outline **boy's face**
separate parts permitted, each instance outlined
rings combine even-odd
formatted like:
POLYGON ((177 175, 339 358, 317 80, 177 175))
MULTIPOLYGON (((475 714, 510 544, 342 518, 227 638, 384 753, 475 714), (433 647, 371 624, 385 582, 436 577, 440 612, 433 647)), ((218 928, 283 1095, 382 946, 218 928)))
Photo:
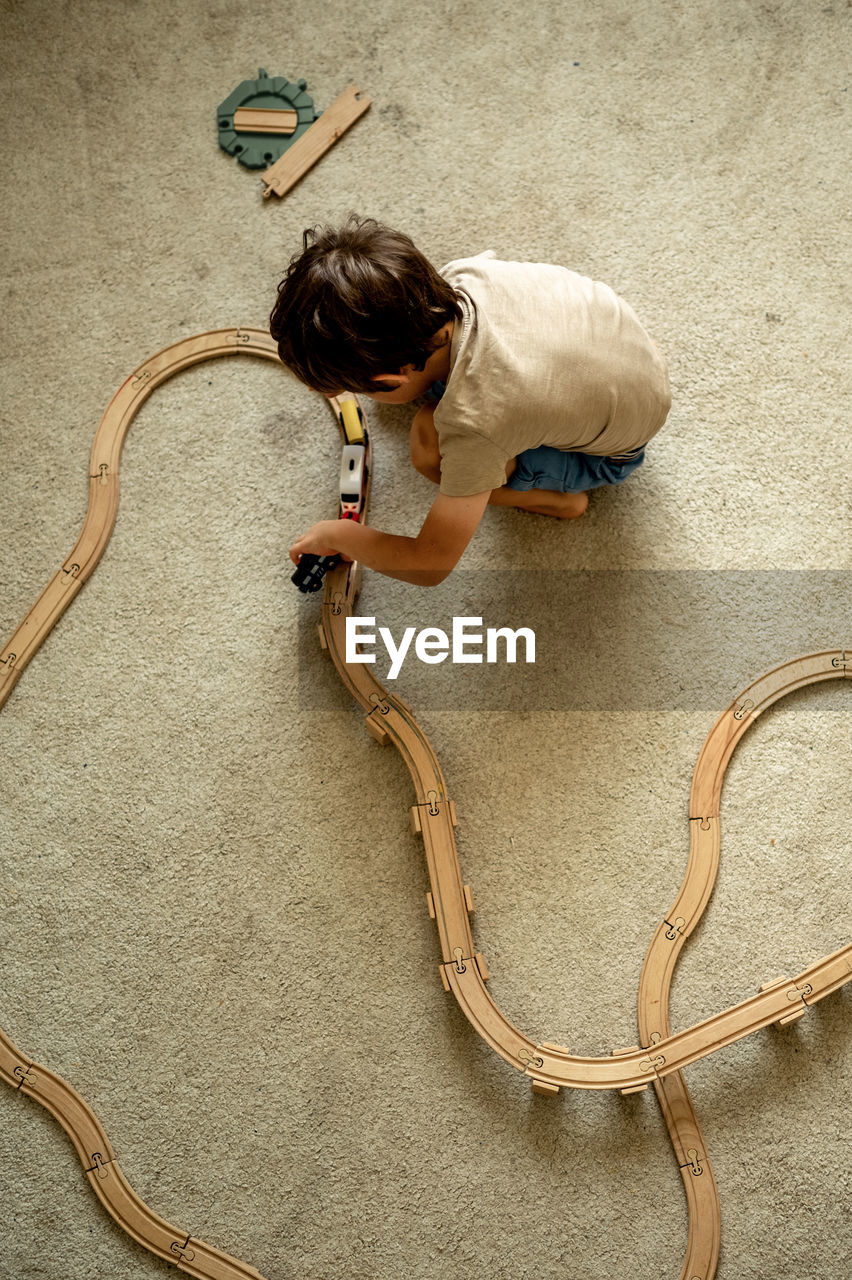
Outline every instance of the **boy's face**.
POLYGON ((418 371, 408 364, 400 373, 382 375, 376 380, 381 384, 383 389, 364 393, 370 398, 381 403, 401 404, 410 402, 423 395, 435 378, 428 374, 428 364, 426 370, 418 371))
MULTIPOLYGON (((419 371, 408 365, 400 373, 379 375, 376 381, 381 385, 382 390, 362 391, 354 393, 382 403, 398 404, 411 402, 424 394, 434 380, 434 376, 428 374, 427 370, 419 371)), ((328 394, 344 394, 342 392, 328 394)))

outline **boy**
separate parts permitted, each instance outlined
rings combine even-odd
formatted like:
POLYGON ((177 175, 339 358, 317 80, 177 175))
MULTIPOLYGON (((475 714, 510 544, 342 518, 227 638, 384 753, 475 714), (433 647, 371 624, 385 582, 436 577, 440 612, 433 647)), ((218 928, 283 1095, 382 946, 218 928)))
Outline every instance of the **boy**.
POLYGON ((491 252, 449 263, 439 274, 406 236, 374 221, 351 216, 339 231, 328 227, 303 233, 303 252, 292 260, 269 321, 282 361, 307 385, 330 396, 346 389, 385 403, 407 403, 438 389, 414 417, 410 435, 412 465, 440 487, 417 537, 398 537, 349 520, 322 520, 298 539, 289 552, 295 564, 303 553, 342 555, 390 576, 421 585, 437 585, 456 566, 489 503, 564 518, 577 518, 587 509, 589 488, 620 483, 643 461, 645 444, 663 425, 671 403, 665 363, 630 307, 609 288, 559 266, 499 261, 491 252))

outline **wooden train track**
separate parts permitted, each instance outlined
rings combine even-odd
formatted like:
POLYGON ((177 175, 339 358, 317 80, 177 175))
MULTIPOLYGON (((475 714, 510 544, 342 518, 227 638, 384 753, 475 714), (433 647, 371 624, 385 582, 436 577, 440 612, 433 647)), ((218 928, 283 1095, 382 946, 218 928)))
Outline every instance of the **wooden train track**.
MULTIPOLYGON (((852 677, 852 650, 832 649, 786 662, 756 681, 722 713, 705 741, 693 775, 689 813, 689 860, 680 893, 653 936, 640 977, 638 1003, 640 1045, 601 1057, 579 1057, 563 1047, 525 1035, 504 1016, 485 986, 489 974, 471 933, 472 894, 463 881, 455 841, 455 808, 434 750, 406 702, 382 686, 364 665, 345 663, 345 623, 358 594, 360 574, 357 564, 341 563, 327 574, 319 633, 343 682, 366 713, 366 728, 377 741, 395 745, 407 765, 416 793, 410 821, 423 840, 430 883, 427 906, 436 923, 441 951, 440 978, 478 1033, 512 1066, 528 1075, 535 1091, 551 1095, 563 1087, 638 1091, 653 1083, 662 1107, 686 1191, 690 1229, 680 1280, 712 1280, 718 1259, 721 1221, 716 1183, 682 1072, 685 1066, 768 1025, 795 1022, 811 1006, 852 979, 852 944, 820 960, 793 978, 772 983, 752 998, 687 1030, 672 1035, 667 1007, 673 972, 682 947, 709 902, 719 862, 721 789, 727 764, 743 734, 763 711, 791 691, 821 680, 852 677)), ((96 432, 91 454, 89 505, 76 545, 0 653, 0 707, 5 702, 30 659, 95 568, 110 538, 118 509, 120 451, 133 418, 155 387, 185 367, 221 355, 244 354, 277 360, 277 349, 268 332, 240 327, 205 333, 167 347, 135 370, 113 397, 96 432)), ((96 1194, 117 1223, 143 1246, 199 1280, 247 1280, 260 1272, 158 1217, 129 1186, 93 1109, 60 1076, 26 1058, 0 1030, 0 1075, 11 1087, 40 1101, 68 1132, 96 1194)), ((345 440, 342 401, 330 401, 345 440)), ((365 430, 367 474, 372 474, 371 442, 365 430)), ((370 482, 364 492, 362 519, 366 518, 370 482)))

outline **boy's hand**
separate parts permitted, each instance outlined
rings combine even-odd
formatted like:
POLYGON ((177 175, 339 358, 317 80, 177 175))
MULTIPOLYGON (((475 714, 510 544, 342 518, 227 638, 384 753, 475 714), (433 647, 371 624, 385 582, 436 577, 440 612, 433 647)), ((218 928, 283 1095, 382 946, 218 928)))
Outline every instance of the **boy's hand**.
POLYGON ((455 497, 438 493, 418 534, 414 537, 387 534, 356 521, 344 519, 322 521, 312 527, 290 548, 290 557, 297 565, 299 556, 306 553, 323 556, 338 554, 347 562, 356 559, 365 566, 392 577, 418 585, 437 585, 447 577, 462 555, 478 525, 491 495, 489 490, 474 495, 455 497))
POLYGON ((336 527, 343 523, 352 522, 332 521, 321 521, 314 525, 293 544, 289 551, 289 555, 292 562, 298 566, 300 555, 307 553, 322 556, 340 554, 343 561, 350 561, 352 557, 340 552, 333 540, 336 527))

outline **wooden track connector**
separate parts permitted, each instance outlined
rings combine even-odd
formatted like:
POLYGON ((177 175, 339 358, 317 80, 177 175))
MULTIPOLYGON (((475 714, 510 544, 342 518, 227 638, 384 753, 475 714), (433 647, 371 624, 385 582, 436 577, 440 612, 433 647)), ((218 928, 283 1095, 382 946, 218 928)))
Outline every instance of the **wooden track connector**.
POLYGON ((182 1243, 179 1241, 174 1241, 170 1246, 170 1250, 182 1263, 192 1263, 195 1259, 195 1252, 190 1247, 191 1236, 187 1236, 187 1239, 182 1243))
POLYGON ((792 987, 786 992, 788 1000, 794 1003, 794 1007, 790 1013, 779 1019, 776 1025, 781 1026, 789 1025, 803 1017, 808 1010, 808 1006, 805 998, 812 993, 813 989, 810 984, 805 984, 801 987, 792 987))
MULTIPOLYGON (((799 987, 794 985, 790 987, 786 994, 792 1006, 791 1010, 771 1024, 776 1027, 786 1027, 800 1020, 808 1011, 806 996, 812 994, 813 988, 808 982, 799 987)), ((782 987, 790 983, 790 978, 782 977, 763 984, 760 988, 760 993, 782 987)))
MULTIPOLYGON (((453 948, 454 959, 439 966, 442 981, 445 991, 451 992, 450 971, 459 976, 476 972, 484 984, 489 980, 490 974, 485 957, 480 953, 475 951, 473 955, 466 955, 462 947, 457 946, 453 948)), ((431 915, 434 909, 434 901, 431 893, 427 893, 427 904, 431 915)))
POLYGON ((666 1064, 666 1056, 659 1052, 658 1054, 652 1055, 642 1060, 639 1065, 642 1072, 654 1072, 655 1076, 666 1064))
POLYGON ((371 99, 361 92, 353 83, 314 121, 303 135, 290 145, 280 158, 261 174, 265 187, 262 195, 267 198, 274 194, 280 197, 290 190, 371 105, 371 99))
MULTIPOLYGON (((649 1088, 647 1083, 643 1083, 619 1089, 620 1096, 627 1096, 645 1091, 649 1088)), ((630 1055, 641 1051, 641 1046, 635 1045, 625 1048, 611 1051, 611 1057, 621 1057, 630 1055)))
MULTIPOLYGON (((414 804, 409 810, 409 823, 412 834, 423 835, 423 824, 424 820, 441 816, 442 812, 442 803, 446 806, 446 810, 453 828, 457 827, 457 820, 454 802, 446 799, 442 802, 437 792, 429 791, 427 804, 414 804)), ((465 896, 469 912, 474 912, 472 894, 469 886, 465 886, 465 896)), ((368 729, 373 716, 367 718, 368 729)), ((383 732, 387 737, 386 731, 379 725, 383 732)))
MULTIPOLYGON (((536 1078, 533 1072, 536 1065, 543 1065, 541 1059, 531 1058, 527 1067, 527 1073, 530 1077, 530 1088, 534 1094, 544 1097, 556 1097, 560 1092, 560 1086, 544 1080, 536 1078)), ((554 1050, 566 1054, 571 1052, 565 1047, 554 1042, 545 1041, 541 1043, 541 1048, 554 1050)))
POLYGON ((527 1073, 541 1068, 544 1064, 543 1058, 538 1054, 526 1049, 522 1049, 518 1054, 518 1058, 527 1073))
POLYGON ((687 1159, 686 1163, 680 1166, 683 1170, 687 1170, 695 1177, 703 1176, 704 1170, 704 1164, 706 1164, 706 1155, 702 1152, 695 1148, 689 1148, 686 1152, 687 1159))
POLYGON ((88 1174, 94 1174, 100 1181, 105 1179, 110 1175, 107 1166, 113 1162, 113 1158, 105 1159, 99 1151, 92 1153, 92 1166, 84 1171, 88 1174))
POLYGON ((30 1085, 34 1083, 36 1079, 35 1074, 30 1080, 30 1075, 33 1070, 34 1064, 29 1062, 26 1066, 19 1065, 14 1068, 14 1075, 18 1082, 15 1087, 16 1091, 21 1091, 25 1085, 30 1085))
MULTIPOLYGON (((790 1012, 777 1019, 772 1025, 776 1027, 786 1027, 800 1020, 808 1011, 806 997, 812 994, 813 989, 810 983, 806 983, 799 987, 794 985, 790 987, 786 994, 792 1006, 790 1012)), ((790 978, 782 977, 763 984, 760 988, 760 993, 782 987, 790 983, 790 978)))
POLYGON ((373 705, 373 710, 368 713, 365 721, 367 730, 374 739, 382 746, 387 745, 391 740, 387 730, 383 724, 381 718, 388 715, 391 709, 390 704, 386 698, 384 699, 374 692, 370 694, 369 700, 373 705))

